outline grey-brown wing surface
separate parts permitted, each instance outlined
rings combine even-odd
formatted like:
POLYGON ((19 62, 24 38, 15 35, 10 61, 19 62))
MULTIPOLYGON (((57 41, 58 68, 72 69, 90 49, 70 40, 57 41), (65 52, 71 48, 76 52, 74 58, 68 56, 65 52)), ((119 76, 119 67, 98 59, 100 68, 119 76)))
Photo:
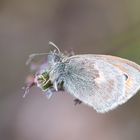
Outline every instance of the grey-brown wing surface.
POLYGON ((66 65, 65 70, 64 86, 65 90, 86 104, 93 107, 97 112, 99 112, 103 113, 113 109, 119 105, 119 102, 122 97, 125 93, 125 77, 123 73, 119 69, 115 67, 107 61, 101 58, 102 59, 99 58, 97 59, 96 55, 77 55, 75 56, 69 57, 65 62, 66 65))
POLYGON ((125 81, 125 92, 124 96, 120 99, 119 104, 120 104, 124 103, 134 95, 135 95, 140 88, 140 66, 134 62, 118 57, 106 55, 95 55, 96 59, 101 59, 105 61, 106 61, 111 64, 118 69, 123 72, 126 76, 127 77, 125 81))

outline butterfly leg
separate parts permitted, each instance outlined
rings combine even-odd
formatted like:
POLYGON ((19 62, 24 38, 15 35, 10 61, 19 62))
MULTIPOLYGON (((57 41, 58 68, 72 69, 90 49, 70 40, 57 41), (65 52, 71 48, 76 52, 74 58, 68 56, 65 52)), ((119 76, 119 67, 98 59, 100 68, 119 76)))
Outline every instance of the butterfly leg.
POLYGON ((53 88, 49 88, 45 93, 46 97, 49 99, 50 99, 56 90, 53 88))
POLYGON ((58 86, 56 85, 58 85, 56 81, 54 83, 54 88, 57 92, 58 90, 58 86))
POLYGON ((74 105, 81 104, 82 102, 82 101, 76 98, 75 100, 74 98, 74 105))

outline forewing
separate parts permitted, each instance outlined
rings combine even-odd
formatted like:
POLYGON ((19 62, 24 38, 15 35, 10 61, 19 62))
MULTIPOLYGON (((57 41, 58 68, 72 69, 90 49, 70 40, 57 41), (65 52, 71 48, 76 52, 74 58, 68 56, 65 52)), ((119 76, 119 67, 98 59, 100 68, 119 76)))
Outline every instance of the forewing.
POLYGON ((127 77, 125 81, 125 92, 124 96, 120 99, 119 104, 120 104, 124 103, 134 95, 135 95, 140 88, 140 66, 137 64, 131 61, 117 57, 113 56, 105 55, 96 55, 94 56, 98 59, 101 59, 105 61, 106 61, 111 64, 118 69, 124 73, 127 77))
POLYGON ((97 58, 93 55, 79 55, 68 58, 66 61, 65 75, 64 82, 64 86, 67 91, 83 102, 93 107, 98 112, 102 112, 100 113, 106 112, 118 106, 118 102, 124 93, 125 91, 124 87, 125 82, 125 78, 120 70, 116 69, 112 64, 110 64, 106 61, 99 59, 95 59, 97 58))

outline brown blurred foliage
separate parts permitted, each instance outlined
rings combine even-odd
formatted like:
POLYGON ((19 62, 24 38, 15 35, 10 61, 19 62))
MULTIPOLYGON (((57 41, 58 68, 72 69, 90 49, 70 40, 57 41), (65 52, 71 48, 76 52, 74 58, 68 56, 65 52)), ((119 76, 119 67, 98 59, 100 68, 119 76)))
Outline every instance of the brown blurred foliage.
POLYGON ((140 43, 139 39, 140 35, 140 1, 136 0, 117 0, 119 1, 111 0, 46 0, 0 0, 0 65, 1 63, 0 78, 0 139, 5 140, 61 140, 65 139, 76 140, 91 140, 95 139, 102 140, 140 140, 140 117, 139 104, 140 97, 139 93, 126 104, 111 112, 103 115, 97 113, 91 108, 84 105, 76 106, 73 105, 72 97, 70 95, 58 93, 49 101, 42 95, 41 95, 39 90, 35 88, 31 92, 24 100, 22 97, 22 92, 21 88, 24 84, 24 81, 29 71, 25 64, 29 54, 36 52, 46 52, 49 50, 48 45, 48 41, 52 41, 58 45, 62 51, 69 51, 73 49, 75 53, 99 53, 116 55, 127 58, 140 63, 140 43))

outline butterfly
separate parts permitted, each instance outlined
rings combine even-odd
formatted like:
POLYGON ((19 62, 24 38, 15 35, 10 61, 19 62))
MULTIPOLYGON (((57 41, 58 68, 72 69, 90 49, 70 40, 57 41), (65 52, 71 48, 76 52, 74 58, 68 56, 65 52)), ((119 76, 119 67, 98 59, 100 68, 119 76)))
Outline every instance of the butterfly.
POLYGON ((93 107, 96 111, 100 113, 104 113, 114 109, 120 105, 128 101, 131 97, 135 95, 140 88, 140 66, 133 62, 119 57, 107 55, 90 54, 72 55, 73 56, 66 55, 60 51, 58 47, 54 43, 50 42, 49 44, 54 46, 55 50, 49 53, 35 54, 30 56, 28 62, 29 64, 34 56, 39 55, 43 55, 47 54, 47 61, 40 65, 33 78, 32 82, 27 86, 26 91, 32 86, 35 85, 41 89, 49 98, 55 93, 55 91, 63 90, 67 92, 76 98, 76 103, 83 103, 93 107))

